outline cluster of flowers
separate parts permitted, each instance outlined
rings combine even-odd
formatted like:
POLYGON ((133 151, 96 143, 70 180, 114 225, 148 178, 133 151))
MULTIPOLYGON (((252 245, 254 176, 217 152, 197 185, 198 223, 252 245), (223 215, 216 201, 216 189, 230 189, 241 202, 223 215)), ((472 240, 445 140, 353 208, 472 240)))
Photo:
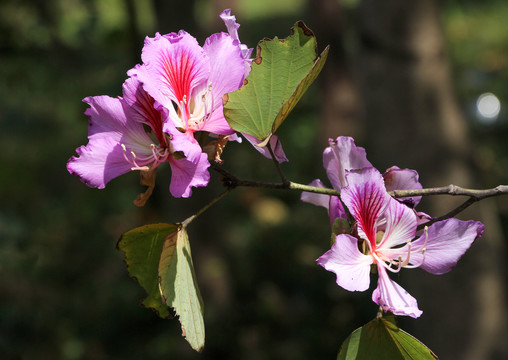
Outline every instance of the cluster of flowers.
MULTIPOLYGON (((413 210, 422 197, 395 199, 387 193, 393 190, 421 189, 417 172, 409 169, 401 169, 395 166, 388 169, 383 175, 367 161, 365 150, 355 145, 352 138, 340 137, 335 140, 329 139, 330 146, 324 150, 323 161, 329 179, 335 189, 340 191, 340 197, 307 193, 302 193, 302 200, 327 208, 332 226, 338 219, 349 217, 344 206, 355 221, 350 233, 337 234, 332 248, 316 261, 327 270, 336 274, 338 285, 349 291, 364 291, 369 288, 371 268, 374 264, 378 274, 378 282, 371 299, 385 311, 389 311, 397 315, 405 315, 417 318, 423 313, 418 307, 416 299, 400 286, 389 278, 387 271, 396 273, 403 268, 421 268, 432 274, 443 274, 451 270, 476 238, 482 235, 485 227, 478 221, 461 221, 455 218, 436 222, 428 227, 423 225, 431 219, 427 214, 413 210)), ((320 180, 314 180, 310 185, 324 187, 320 180)))
MULTIPOLYGON (((238 25, 228 9, 219 15, 225 24, 229 33, 216 33, 207 38, 202 48, 195 38, 183 30, 165 35, 156 34, 154 38, 146 37, 141 57, 143 61, 127 72, 128 78, 123 85, 123 96, 116 98, 105 96, 86 97, 83 101, 90 106, 85 113, 89 118, 89 143, 76 149, 78 157, 72 157, 67 164, 68 171, 78 177, 90 187, 104 188, 109 181, 132 170, 147 171, 155 169, 163 162, 169 162, 172 170, 170 192, 175 197, 190 197, 193 187, 207 186, 210 177, 208 157, 195 137, 195 133, 204 132, 216 135, 229 136, 229 140, 240 140, 223 116, 222 96, 241 87, 251 68, 251 50, 238 39, 238 25)), ((279 146, 278 156, 280 161, 287 160, 279 146)), ((267 157, 267 149, 255 148, 267 157)), ((249 141, 255 143, 260 140, 246 136, 249 141)))
MULTIPOLYGON (((89 118, 89 143, 76 149, 78 157, 71 157, 67 165, 68 172, 79 176, 82 181, 92 187, 103 188, 114 178, 133 170, 148 172, 156 169, 161 163, 168 162, 171 167, 170 193, 176 197, 190 197, 193 187, 207 186, 209 179, 209 157, 195 137, 195 133, 202 132, 217 136, 228 136, 230 140, 241 140, 224 118, 222 96, 240 88, 251 69, 251 49, 239 42, 238 25, 228 9, 220 15, 229 33, 216 33, 207 38, 202 48, 191 35, 184 31, 146 38, 141 56, 142 62, 127 72, 128 78, 123 85, 123 96, 116 98, 105 96, 86 97, 83 101, 90 106, 85 113, 89 118)), ((332 229, 337 219, 355 219, 350 233, 337 234, 331 249, 317 260, 318 264, 337 275, 337 284, 348 291, 365 291, 369 288, 371 267, 375 264, 378 274, 378 284, 371 298, 384 309, 398 315, 421 316, 416 300, 404 289, 389 278, 387 271, 398 272, 402 268, 421 268, 433 274, 442 274, 450 271, 476 238, 483 233, 484 227, 480 222, 450 219, 423 226, 431 217, 414 209, 421 197, 393 199, 387 191, 422 188, 416 171, 394 167, 387 170, 383 175, 370 164, 363 149, 356 146, 350 137, 338 137, 324 152, 323 163, 334 189, 341 191, 340 197, 307 193, 302 193, 302 200, 328 208, 332 229)), ((269 140, 277 161, 287 161, 276 135, 269 140)), ((255 145, 261 141, 247 134, 243 134, 248 141, 255 145)), ((265 147, 254 147, 265 156, 271 156, 265 147)), ((324 187, 320 180, 316 180, 310 185, 324 187)))

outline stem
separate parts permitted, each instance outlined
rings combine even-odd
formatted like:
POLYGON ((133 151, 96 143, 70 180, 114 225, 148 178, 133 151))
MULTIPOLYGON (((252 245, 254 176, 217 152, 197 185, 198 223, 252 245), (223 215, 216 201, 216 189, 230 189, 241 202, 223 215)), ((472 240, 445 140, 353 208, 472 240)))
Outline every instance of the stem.
POLYGON ((222 180, 225 186, 229 188, 233 188, 238 186, 255 187, 263 188, 282 189, 289 189, 289 184, 280 183, 276 183, 256 181, 245 180, 239 179, 228 171, 223 168, 214 162, 211 162, 211 167, 225 178, 222 180))
POLYGON ((420 230, 427 226, 429 226, 436 222, 444 220, 451 218, 455 216, 467 208, 474 203, 481 200, 473 197, 471 197, 468 199, 463 203, 446 214, 436 218, 432 219, 425 223, 421 224, 417 227, 417 230, 420 230))
POLYGON ((321 194, 335 196, 339 196, 341 191, 337 190, 328 188, 323 188, 306 185, 293 182, 289 182, 289 184, 288 188, 292 190, 296 190, 309 192, 321 194))
MULTIPOLYGON (((447 186, 423 189, 403 190, 396 190, 388 192, 391 196, 397 198, 419 196, 439 195, 466 196, 470 198, 459 206, 443 216, 433 219, 426 223, 419 226, 419 229, 432 224, 432 223, 453 217, 474 203, 489 197, 508 194, 508 185, 500 185, 494 188, 488 189, 471 189, 463 188, 452 184, 447 186)), ((224 176, 223 182, 226 186, 231 189, 237 186, 257 187, 264 188, 294 190, 303 191, 320 194, 334 196, 340 196, 339 190, 311 186, 288 181, 285 177, 277 163, 270 147, 268 148, 276 164, 282 179, 283 183, 277 183, 253 181, 239 179, 218 165, 212 162, 212 168, 224 176)))
POLYGON ((270 142, 268 142, 267 145, 266 145, 269 151, 273 161, 281 178, 283 184, 289 184, 289 182, 282 171, 282 170, 279 163, 276 159, 275 155, 271 147, 270 142))
POLYGON ((182 222, 182 227, 187 227, 192 221, 203 213, 220 200, 233 190, 234 190, 234 187, 230 187, 222 193, 215 198, 209 203, 202 208, 195 214, 191 216, 182 222))
POLYGON ((477 189, 469 189, 450 184, 450 185, 441 187, 421 189, 411 190, 397 190, 389 192, 389 194, 397 198, 404 197, 416 196, 439 195, 445 194, 457 196, 458 195, 468 196, 475 199, 479 200, 490 197, 499 195, 508 194, 508 185, 500 185, 494 188, 481 190, 477 189))
MULTIPOLYGON (((495 196, 508 194, 508 185, 500 185, 494 188, 488 189, 468 189, 451 184, 447 186, 441 187, 407 190, 394 190, 387 193, 396 198, 418 196, 440 195, 465 196, 479 200, 490 197, 495 196)), ((335 196, 340 196, 340 190, 328 188, 315 187, 290 181, 278 183, 244 180, 238 178, 220 166, 212 162, 211 164, 214 170, 215 170, 225 177, 227 186, 242 186, 268 188, 296 190, 335 196)))

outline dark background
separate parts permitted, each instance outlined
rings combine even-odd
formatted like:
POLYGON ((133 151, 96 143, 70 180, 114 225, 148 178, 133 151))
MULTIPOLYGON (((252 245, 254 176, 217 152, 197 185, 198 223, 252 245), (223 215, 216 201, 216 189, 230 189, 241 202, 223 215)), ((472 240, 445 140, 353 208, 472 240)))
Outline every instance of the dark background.
MULTIPOLYGON (((508 6, 505 1, 355 0, 329 1, 279 0, 195 1, 73 0, 0 0, 0 194, 0 358, 13 359, 334 359, 343 340, 350 332, 374 318, 377 308, 370 300, 371 292, 350 293, 336 286, 333 275, 315 264, 315 259, 329 248, 329 223, 324 210, 299 201, 299 193, 239 188, 193 223, 189 231, 198 279, 205 304, 206 346, 202 354, 195 354, 184 340, 177 320, 162 320, 139 304, 145 293, 127 274, 122 254, 114 248, 121 233, 147 223, 182 221, 223 190, 215 172, 208 189, 197 189, 190 200, 174 199, 169 195, 169 167, 159 167, 157 190, 144 208, 136 208, 131 202, 143 189, 135 172, 113 180, 105 190, 89 189, 64 167, 75 148, 87 142, 87 123, 81 98, 94 95, 120 95, 126 71, 139 62, 144 36, 186 29, 202 44, 209 33, 226 30, 217 14, 231 6, 240 24, 240 40, 252 47, 263 37, 287 37, 290 27, 301 18, 316 34, 321 49, 331 44, 330 57, 321 76, 283 125, 279 133, 290 162, 282 167, 292 181, 307 183, 318 177, 328 182, 320 158, 329 137, 354 136, 358 145, 366 148, 369 160, 381 170, 395 164, 419 170, 421 183, 427 187, 451 184, 485 189, 508 182, 508 112, 508 6), (481 93, 493 92, 502 102, 498 118, 488 121, 477 113, 476 102, 481 93)), ((487 230, 451 273, 436 277, 415 269, 393 277, 418 299, 423 314, 419 320, 399 319, 400 326, 416 336, 444 359, 502 359, 508 357, 506 338, 506 243, 508 204, 504 196, 476 204, 461 218, 483 220, 487 230)), ((248 144, 230 144, 224 153, 225 167, 242 178, 277 182, 277 173, 268 160, 258 155, 248 144)), ((457 203, 450 197, 425 198, 419 208, 437 216, 445 213, 457 203)))

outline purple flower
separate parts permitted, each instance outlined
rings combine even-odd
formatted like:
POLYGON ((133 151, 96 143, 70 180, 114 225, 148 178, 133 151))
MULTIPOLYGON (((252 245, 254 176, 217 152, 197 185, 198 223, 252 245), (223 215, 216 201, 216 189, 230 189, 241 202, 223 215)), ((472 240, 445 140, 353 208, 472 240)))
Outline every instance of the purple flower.
POLYGON ((72 157, 67 164, 67 169, 71 173, 79 176, 83 182, 92 187, 103 188, 114 178, 132 170, 147 171, 155 168, 163 162, 169 162, 172 168, 172 179, 170 187, 170 191, 174 197, 189 197, 191 193, 191 187, 206 186, 209 180, 209 174, 207 169, 209 165, 206 154, 200 154, 197 162, 192 162, 184 158, 177 158, 171 143, 171 137, 163 131, 163 121, 166 111, 155 103, 154 99, 144 91, 136 77, 130 77, 123 85, 123 98, 113 98, 106 96, 87 97, 83 100, 91 106, 85 113, 89 118, 89 144, 79 147, 76 151, 79 157, 72 157), (150 129, 149 133, 145 130, 145 126, 150 129))
POLYGON ((143 84, 143 88, 163 107, 169 112, 163 130, 178 140, 173 143, 174 149, 182 152, 191 161, 197 161, 202 150, 194 136, 195 132, 202 131, 222 135, 231 135, 235 133, 224 118, 223 111, 222 96, 241 87, 245 78, 250 70, 249 50, 239 42, 236 30, 238 26, 227 9, 221 15, 232 35, 225 33, 217 33, 210 36, 201 47, 193 36, 182 30, 178 32, 164 35, 156 34, 154 38, 146 38, 142 53, 143 64, 130 71, 129 75, 135 74, 143 84))
POLYGON ((365 291, 369 288, 371 264, 376 264, 378 275, 378 284, 372 295, 373 301, 382 307, 384 311, 389 311, 397 315, 405 315, 417 318, 423 313, 418 308, 417 301, 405 290, 389 278, 388 271, 397 272, 404 268, 414 268, 419 267, 433 274, 442 274, 451 270, 476 238, 482 235, 485 227, 479 222, 453 219, 437 222, 423 231, 417 231, 417 216, 412 209, 389 196, 386 190, 383 178, 379 172, 371 166, 358 170, 352 170, 346 173, 347 186, 342 188, 341 198, 356 222, 354 236, 347 234, 338 235, 332 248, 316 261, 326 269, 335 273, 338 285, 349 291, 365 291))
POLYGON ((184 31, 163 35, 158 34, 153 38, 146 38, 142 54, 143 65, 137 65, 128 72, 129 78, 123 85, 123 97, 113 98, 106 96, 89 97, 83 100, 91 106, 85 113, 89 118, 89 143, 76 149, 78 157, 71 157, 67 166, 70 173, 78 175, 84 183, 92 187, 103 188, 114 178, 132 170, 147 171, 154 169, 163 162, 169 162, 172 169, 170 192, 174 197, 190 197, 192 187, 206 186, 209 182, 208 159, 194 136, 195 132, 202 131, 224 135, 233 135, 234 131, 229 126, 223 116, 222 95, 240 88, 250 69, 250 50, 239 42, 235 18, 226 10, 221 15, 230 33, 217 33, 210 36, 202 48, 193 37, 184 31))
MULTIPOLYGON (((347 185, 346 178, 346 173, 349 171, 366 167, 372 167, 371 163, 367 159, 365 149, 361 147, 356 146, 352 137, 337 137, 337 140, 329 139, 329 146, 324 150, 323 157, 323 165, 326 170, 328 178, 332 186, 336 190, 340 190, 347 185)), ((401 169, 394 166, 386 170, 384 176, 387 191, 413 189, 421 189, 422 185, 418 181, 418 174, 415 170, 407 169, 401 169)), ((341 202, 337 196, 332 196, 307 192, 303 192, 300 200, 324 207, 328 210, 331 227, 336 218, 346 218, 346 214, 341 202)), ((408 205, 416 206, 420 200, 421 197, 400 199, 408 205)), ((316 179, 308 185, 312 186, 326 188, 320 179, 316 179)))

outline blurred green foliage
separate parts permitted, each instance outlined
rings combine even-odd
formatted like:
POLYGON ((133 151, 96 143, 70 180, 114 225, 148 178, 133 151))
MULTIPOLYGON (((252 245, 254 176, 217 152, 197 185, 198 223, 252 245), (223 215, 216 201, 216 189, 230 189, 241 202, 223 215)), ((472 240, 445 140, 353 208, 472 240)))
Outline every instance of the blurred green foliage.
MULTIPOLYGON (((189 227, 195 265, 205 305, 206 345, 203 354, 195 354, 181 337, 179 322, 161 320, 151 311, 139 306, 145 293, 128 275, 121 253, 114 248, 121 233, 147 223, 182 221, 223 189, 215 173, 209 189, 196 189, 191 200, 172 199, 168 193, 169 169, 160 169, 156 189, 146 208, 138 209, 131 203, 142 190, 134 173, 116 179, 104 190, 90 189, 66 171, 65 165, 75 148, 87 142, 87 121, 81 99, 93 95, 119 96, 126 71, 138 63, 144 36, 171 25, 157 23, 159 1, 109 0, 4 0, 0 2, 0 175, 2 206, 0 210, 0 358, 5 359, 272 359, 334 359, 341 343, 352 330, 374 318, 376 310, 367 294, 347 293, 336 286, 331 275, 316 266, 314 260, 329 247, 329 225, 325 211, 300 202, 298 194, 240 188, 189 227)), ((451 55, 465 112, 480 93, 489 90, 507 99, 508 9, 503 1, 481 2, 446 2, 443 14, 451 55)), ((320 159, 327 140, 319 138, 319 94, 314 84, 279 132, 291 164, 283 167, 289 177, 303 183, 326 177, 320 159)), ((304 1, 280 1, 272 13, 273 1, 237 1, 241 40, 252 46, 263 37, 285 37, 296 20, 303 18, 312 29, 312 23, 305 11, 304 1)), ((479 161, 489 175, 486 184, 507 183, 506 112, 501 114, 498 124, 485 128, 474 121, 474 112, 469 113, 473 126, 478 127, 479 161)), ((230 144, 224 155, 227 168, 240 177, 276 181, 278 176, 268 161, 244 144, 230 144)), ((192 34, 206 34, 222 26, 208 1, 195 1, 195 13, 167 14, 190 24, 185 28, 192 34)), ((356 2, 346 2, 352 10, 356 2)))

